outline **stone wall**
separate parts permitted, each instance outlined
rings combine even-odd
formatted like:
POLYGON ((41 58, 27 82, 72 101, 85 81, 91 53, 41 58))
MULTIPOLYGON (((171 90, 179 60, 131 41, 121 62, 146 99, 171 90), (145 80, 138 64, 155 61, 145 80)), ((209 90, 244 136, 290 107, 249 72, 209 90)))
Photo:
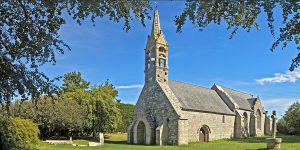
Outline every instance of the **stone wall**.
POLYGON ((201 127, 205 125, 209 127, 211 133, 209 135, 209 141, 214 140, 226 138, 232 138, 234 133, 234 126, 235 116, 229 115, 218 114, 190 111, 183 111, 184 114, 187 119, 188 123, 188 141, 190 142, 194 142, 199 140, 199 131, 201 127), (225 121, 223 124, 223 115, 225 117, 225 121))
POLYGON ((265 118, 264 133, 266 135, 271 135, 272 134, 271 131, 272 124, 272 120, 269 116, 268 117, 266 113, 265 118))
POLYGON ((250 114, 250 128, 249 126, 250 130, 250 136, 256 136, 256 118, 253 112, 250 114))
MULTIPOLYGON (((166 138, 168 139, 161 139, 161 141, 166 141, 166 143, 170 145, 174 144, 177 145, 178 143, 178 119, 179 117, 177 113, 172 106, 172 105, 161 86, 159 83, 154 81, 155 82, 150 82, 146 84, 145 85, 140 96, 138 101, 135 107, 135 114, 133 122, 142 118, 143 118, 148 122, 151 129, 150 130, 155 134, 151 134, 151 142, 146 144, 156 144, 158 139, 156 139, 156 128, 164 124, 165 127, 161 129, 163 130, 167 130, 166 132, 162 131, 159 133, 164 134, 169 134, 167 135, 161 135, 158 137, 166 138)), ((137 126, 137 123, 134 124, 133 127, 137 126)), ((136 136, 134 136, 135 140, 136 136)))
POLYGON ((251 111, 239 109, 236 109, 237 117, 236 116, 235 129, 235 138, 242 138, 250 136, 250 130, 253 128, 250 128, 251 111), (246 120, 247 118, 247 122, 243 122, 246 120))
POLYGON ((255 131, 255 136, 263 136, 264 134, 265 118, 265 111, 263 107, 259 98, 258 98, 255 103, 254 107, 253 107, 255 118, 255 127, 256 133, 255 131), (258 109, 261 113, 260 120, 261 120, 260 123, 260 129, 257 125, 258 119, 257 113, 258 109))
POLYGON ((188 144, 189 140, 189 121, 186 119, 182 119, 178 120, 178 143, 179 145, 188 144))

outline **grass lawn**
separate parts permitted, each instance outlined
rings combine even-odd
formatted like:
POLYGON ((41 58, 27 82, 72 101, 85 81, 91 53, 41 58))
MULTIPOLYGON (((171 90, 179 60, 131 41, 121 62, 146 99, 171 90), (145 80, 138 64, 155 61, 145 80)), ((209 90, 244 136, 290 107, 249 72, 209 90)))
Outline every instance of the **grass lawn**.
MULTIPOLYGON (((105 141, 105 145, 100 147, 76 147, 69 145, 52 145, 41 142, 37 147, 38 149, 45 150, 85 150, 89 149, 94 150, 92 149, 111 150, 139 150, 143 149, 148 150, 196 150, 200 149, 215 150, 248 150, 261 149, 259 150, 265 149, 266 145, 265 140, 266 137, 259 137, 243 139, 227 139, 214 141, 207 143, 190 143, 189 145, 175 146, 150 146, 134 145, 130 145, 126 143, 127 135, 125 134, 108 134, 105 141)), ((280 135, 279 137, 283 138, 283 142, 281 145, 281 149, 286 150, 300 150, 300 136, 292 136, 280 135)), ((89 140, 74 140, 74 143, 83 145, 88 144, 89 140)))

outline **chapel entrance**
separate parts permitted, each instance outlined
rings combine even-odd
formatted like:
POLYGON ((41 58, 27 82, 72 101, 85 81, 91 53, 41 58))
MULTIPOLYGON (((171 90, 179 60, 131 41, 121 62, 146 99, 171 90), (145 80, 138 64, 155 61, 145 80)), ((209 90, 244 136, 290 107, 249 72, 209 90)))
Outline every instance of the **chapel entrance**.
POLYGON ((140 121, 137 127, 137 144, 145 145, 146 143, 146 129, 145 125, 143 121, 140 121))
POLYGON ((209 131, 208 127, 204 126, 205 127, 201 127, 199 131, 199 142, 208 142, 209 140, 209 131))

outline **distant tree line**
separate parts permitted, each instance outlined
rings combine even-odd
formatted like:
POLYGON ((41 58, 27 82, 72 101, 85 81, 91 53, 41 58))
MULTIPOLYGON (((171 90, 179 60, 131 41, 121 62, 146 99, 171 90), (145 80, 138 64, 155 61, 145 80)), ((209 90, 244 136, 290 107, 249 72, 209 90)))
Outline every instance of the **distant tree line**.
POLYGON ((300 135, 300 104, 299 102, 295 102, 290 106, 283 117, 278 120, 277 127, 278 131, 285 134, 294 135, 300 135))
POLYGON ((112 84, 107 79, 103 84, 99 85, 90 86, 90 82, 84 80, 79 72, 71 72, 64 75, 63 84, 58 95, 55 95, 51 97, 45 96, 39 98, 35 100, 30 100, 26 101, 18 100, 10 104, 8 110, 6 106, 1 108, 1 113, 16 117, 19 117, 33 120, 38 126, 40 130, 40 134, 42 138, 69 136, 82 136, 91 135, 95 136, 97 132, 126 132, 129 125, 130 125, 132 118, 134 105, 130 104, 124 104, 116 99, 118 92, 112 84))

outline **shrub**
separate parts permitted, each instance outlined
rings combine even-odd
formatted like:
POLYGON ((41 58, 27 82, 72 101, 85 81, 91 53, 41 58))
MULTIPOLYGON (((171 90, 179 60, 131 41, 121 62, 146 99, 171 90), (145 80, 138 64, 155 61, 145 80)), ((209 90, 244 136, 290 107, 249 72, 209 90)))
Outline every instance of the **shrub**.
POLYGON ((288 133, 285 120, 283 119, 285 118, 280 118, 277 123, 277 128, 278 132, 285 134, 289 134, 288 133))
POLYGON ((37 144, 39 131, 38 126, 30 120, 29 119, 15 118, 6 117, 1 119, 0 120, 0 138, 1 146, 0 148, 4 150, 19 149, 26 149, 31 147, 32 145, 37 144))

